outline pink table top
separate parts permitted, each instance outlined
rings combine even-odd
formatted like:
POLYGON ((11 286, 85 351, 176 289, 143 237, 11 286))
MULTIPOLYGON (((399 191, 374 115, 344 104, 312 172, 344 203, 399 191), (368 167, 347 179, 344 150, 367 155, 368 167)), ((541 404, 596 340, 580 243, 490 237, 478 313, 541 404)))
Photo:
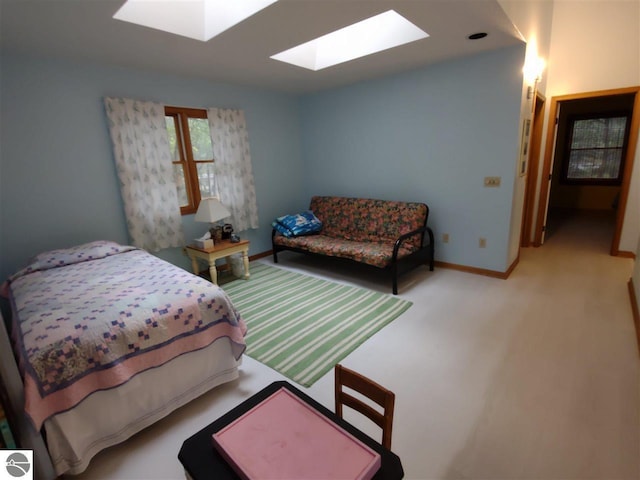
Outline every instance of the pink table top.
POLYGON ((220 431, 213 435, 213 445, 226 459, 242 478, 251 480, 262 479, 322 479, 369 480, 380 467, 380 455, 286 389, 282 388, 220 431))

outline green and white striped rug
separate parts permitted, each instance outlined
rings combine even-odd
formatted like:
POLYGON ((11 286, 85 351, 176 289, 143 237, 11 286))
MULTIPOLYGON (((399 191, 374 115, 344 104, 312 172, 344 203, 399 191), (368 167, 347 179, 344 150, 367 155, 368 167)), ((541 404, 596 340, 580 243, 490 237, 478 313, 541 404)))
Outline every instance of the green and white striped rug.
POLYGON ((249 280, 235 280, 222 286, 248 325, 246 354, 270 367, 303 386, 310 386, 368 338, 408 309, 413 303, 393 296, 361 288, 343 285, 260 263, 253 263, 249 280))

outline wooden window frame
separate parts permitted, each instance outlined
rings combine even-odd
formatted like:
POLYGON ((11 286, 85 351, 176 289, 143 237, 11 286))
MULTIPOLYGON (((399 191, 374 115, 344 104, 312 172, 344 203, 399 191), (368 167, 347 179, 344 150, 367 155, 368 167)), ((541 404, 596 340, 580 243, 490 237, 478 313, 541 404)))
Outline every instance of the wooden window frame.
POLYGON ((198 109, 182 107, 165 106, 165 117, 173 117, 176 133, 177 147, 180 160, 171 163, 182 165, 185 179, 185 185, 188 201, 188 205, 180 207, 181 213, 183 215, 196 213, 201 197, 197 168, 197 163, 213 163, 215 159, 207 160, 194 160, 190 132, 188 122, 189 118, 208 119, 207 112, 205 109, 198 109))
POLYGON ((617 186, 621 185, 623 176, 629 137, 631 118, 631 112, 624 110, 620 111, 604 112, 587 114, 571 115, 567 117, 567 132, 562 166, 561 183, 568 185, 601 186, 617 186), (590 178, 579 179, 573 178, 569 178, 568 175, 573 139, 575 121, 594 119, 607 118, 612 118, 614 117, 626 117, 626 121, 624 137, 620 155, 620 162, 617 178, 606 179, 590 178))

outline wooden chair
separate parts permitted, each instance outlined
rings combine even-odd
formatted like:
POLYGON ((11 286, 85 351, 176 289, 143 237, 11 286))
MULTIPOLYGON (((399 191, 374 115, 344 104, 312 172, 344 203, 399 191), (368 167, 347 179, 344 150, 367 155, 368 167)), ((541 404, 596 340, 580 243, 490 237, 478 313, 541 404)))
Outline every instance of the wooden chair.
POLYGON ((394 393, 366 377, 337 363, 335 367, 335 404, 336 414, 343 419, 343 405, 350 407, 366 416, 382 428, 383 436, 382 445, 387 449, 391 450, 392 428, 395 397, 394 393), (343 387, 347 387, 363 395, 384 408, 383 414, 359 399, 343 391, 343 387))

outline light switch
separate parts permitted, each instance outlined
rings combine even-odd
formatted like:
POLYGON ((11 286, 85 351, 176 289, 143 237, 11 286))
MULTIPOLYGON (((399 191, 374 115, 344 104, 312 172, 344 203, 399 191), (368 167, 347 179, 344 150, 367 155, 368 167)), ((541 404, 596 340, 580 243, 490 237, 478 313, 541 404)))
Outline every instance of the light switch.
POLYGON ((501 182, 501 177, 497 176, 499 177, 485 177, 484 180, 484 186, 487 187, 499 187, 501 182))

